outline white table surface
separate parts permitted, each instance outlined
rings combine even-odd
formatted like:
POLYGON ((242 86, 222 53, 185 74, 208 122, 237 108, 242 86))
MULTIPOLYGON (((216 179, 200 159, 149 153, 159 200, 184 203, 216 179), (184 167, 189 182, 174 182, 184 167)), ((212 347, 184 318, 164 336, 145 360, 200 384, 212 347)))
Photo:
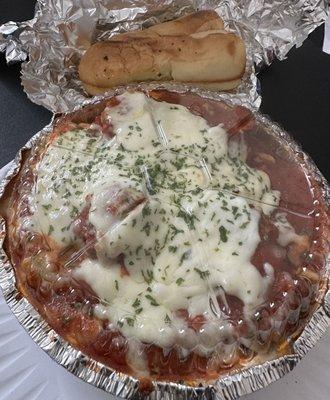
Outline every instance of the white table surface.
MULTIPOLYGON (((0 400, 114 400, 114 397, 84 382, 53 361, 50 357, 37 346, 18 322, 7 305, 0 289, 0 400)), ((266 388, 243 398, 247 400, 330 400, 330 334, 329 329, 325 335, 290 374, 266 388)), ((6 167, 0 171, 0 180, 3 175, 6 167)))

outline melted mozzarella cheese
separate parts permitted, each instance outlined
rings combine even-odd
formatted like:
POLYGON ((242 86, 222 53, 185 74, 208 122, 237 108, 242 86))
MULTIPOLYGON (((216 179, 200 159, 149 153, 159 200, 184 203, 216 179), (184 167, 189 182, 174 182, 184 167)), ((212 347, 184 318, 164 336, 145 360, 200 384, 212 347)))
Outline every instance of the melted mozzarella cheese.
POLYGON ((285 213, 278 213, 276 216, 275 225, 278 229, 279 231, 279 235, 277 240, 280 245, 284 247, 285 247, 290 243, 295 241, 298 243, 301 237, 297 234, 296 233, 293 227, 289 222, 285 213))
POLYGON ((34 192, 30 202, 33 214, 33 218, 31 224, 44 233, 51 235, 54 239, 63 244, 68 244, 75 238, 72 229, 72 222, 74 218, 84 205, 89 183, 88 174, 92 164, 97 140, 88 136, 84 131, 74 131, 64 135, 57 139, 48 149, 38 167, 37 172, 38 177, 34 192))
POLYGON ((214 346, 233 330, 217 304, 217 298, 225 293, 235 296, 242 301, 247 319, 262 302, 272 277, 272 267, 267 265, 263 276, 250 262, 260 240, 258 229, 261 208, 269 213, 279 201, 279 193, 271 189, 269 177, 263 172, 249 167, 245 161, 244 144, 228 144, 228 135, 221 126, 209 127, 204 119, 191 113, 183 106, 157 102, 140 93, 127 93, 119 96, 120 104, 105 111, 115 133, 114 140, 92 136, 85 130, 68 132, 51 144, 39 166, 33 202, 33 224, 40 230, 47 233, 60 243, 68 244, 76 240, 72 224, 85 205, 86 195, 92 199, 88 218, 95 230, 97 259, 86 258, 74 272, 75 276, 86 281, 100 298, 100 304, 95 307, 96 316, 106 319, 132 341, 132 355, 138 350, 137 342, 155 343, 165 348, 177 343, 187 351, 194 350, 206 355, 214 350, 214 346), (144 193, 146 200, 121 218, 115 217, 107 211, 111 187, 115 184, 144 193), (181 313, 185 309, 191 319, 202 315, 206 322, 201 331, 191 329, 181 313), (122 276, 121 267, 116 260, 123 253, 125 258, 125 266, 129 274, 122 276), (254 207, 249 199, 256 200, 254 207))

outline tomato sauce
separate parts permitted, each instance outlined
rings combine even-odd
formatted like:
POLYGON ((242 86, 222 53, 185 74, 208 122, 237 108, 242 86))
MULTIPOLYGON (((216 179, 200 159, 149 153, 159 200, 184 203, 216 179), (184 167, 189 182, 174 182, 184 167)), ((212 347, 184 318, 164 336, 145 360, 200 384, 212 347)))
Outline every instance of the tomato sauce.
MULTIPOLYGON (((308 272, 322 270, 324 265, 323 248, 318 249, 318 241, 325 231, 321 229, 317 234, 315 228, 320 222, 315 216, 322 212, 323 202, 315 203, 319 192, 312 189, 313 183, 301 160, 297 159, 291 148, 257 123, 251 111, 243 107, 229 105, 220 101, 203 99, 194 93, 182 94, 154 90, 149 95, 157 100, 184 105, 194 113, 206 119, 211 126, 222 124, 231 136, 231 140, 238 140, 243 137, 248 149, 247 164, 266 172, 270 178, 272 187, 281 192, 280 209, 287 212, 287 217, 298 235, 306 235, 307 244, 298 248, 278 245, 279 231, 274 222, 275 209, 269 216, 262 213, 259 226, 260 242, 251 261, 262 275, 265 263, 271 264, 274 271, 274 278, 264 304, 255 312, 254 327, 259 345, 279 342, 297 330, 299 320, 307 315, 315 299, 320 276, 308 272), (317 255, 310 264, 308 254, 311 250, 317 255)), ((132 373, 126 359, 129 344, 119 331, 109 329, 108 323, 93 316, 92 309, 98 302, 97 296, 88 285, 75 281, 70 274, 70 268, 63 267, 66 256, 60 255, 60 249, 50 250, 51 244, 42 236, 30 236, 17 228, 8 247, 18 280, 24 294, 57 332, 74 346, 96 359, 119 371, 132 373), (48 263, 47 274, 43 273, 42 263, 48 263)), ((176 380, 187 379, 215 378, 219 373, 236 366, 246 357, 251 357, 251 353, 242 348, 226 361, 221 362, 191 352, 184 358, 175 346, 165 350, 155 345, 143 344, 151 378, 176 380)), ((251 329, 244 320, 244 304, 237 297, 226 294, 217 298, 220 309, 233 324, 238 336, 248 336, 251 329)), ((31 169, 22 174, 13 199, 14 214, 12 224, 18 218, 29 212, 28 203, 24 197, 32 187, 31 169)), ((95 233, 87 218, 90 206, 90 199, 86 199, 86 206, 74 222, 75 233, 92 252, 95 241, 95 233)), ((124 191, 117 191, 115 195, 118 201, 109 205, 109 213, 116 215, 124 214, 142 202, 143 198, 131 196, 124 191), (126 199, 127 210, 121 208, 121 199, 126 199)), ((177 315, 187 321, 188 327, 196 331, 202 328, 205 322, 203 315, 191 317, 186 309, 177 310, 177 315)), ((113 137, 113 128, 110 122, 105 121, 97 114, 92 122, 99 125, 103 134, 108 137, 113 137)), ((119 255, 123 275, 127 275, 124 256, 119 255)), ((107 101, 106 106, 116 106, 119 100, 114 98, 107 101)), ((61 134, 72 126, 67 123, 57 130, 61 134)))

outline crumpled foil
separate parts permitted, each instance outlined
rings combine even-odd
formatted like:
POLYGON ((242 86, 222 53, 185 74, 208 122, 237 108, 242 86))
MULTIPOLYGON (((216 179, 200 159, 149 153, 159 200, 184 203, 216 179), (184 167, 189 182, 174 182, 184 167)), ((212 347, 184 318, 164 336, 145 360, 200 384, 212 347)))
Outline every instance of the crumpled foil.
MULTIPOLYGON (((91 384, 121 398, 139 400, 233 400, 267 386, 279 379, 292 370, 303 357, 318 341, 330 325, 330 253, 326 259, 325 285, 320 290, 320 302, 317 309, 313 313, 301 334, 292 346, 292 353, 260 364, 248 366, 237 373, 233 372, 223 376, 211 384, 195 387, 177 383, 153 381, 154 390, 148 395, 144 396, 139 392, 138 381, 134 378, 125 374, 116 372, 76 350, 64 340, 48 325, 27 300, 22 296, 16 287, 14 270, 2 247, 6 232, 5 222, 0 216, 0 286, 3 291, 4 297, 12 311, 22 325, 37 344, 57 362, 78 377, 91 384)), ((330 207, 330 186, 312 161, 283 129, 267 117, 254 110, 254 115, 257 123, 263 126, 274 135, 297 156, 302 164, 309 166, 310 176, 321 184, 326 202, 330 207)), ((50 124, 31 138, 18 154, 15 160, 11 164, 4 180, 0 182, 0 200, 3 195, 6 187, 19 171, 22 163, 22 154, 24 150, 34 148, 43 136, 52 133, 55 115, 50 124)), ((93 104, 106 97, 120 94, 129 88, 150 90, 157 89, 163 89, 180 93, 185 93, 188 89, 186 85, 154 84, 140 84, 118 88, 105 95, 85 101, 84 105, 93 104)), ((195 88, 189 88, 190 91, 206 98, 225 101, 230 104, 239 104, 246 105, 240 95, 221 94, 195 88)))
POLYGON ((119 32, 135 29, 178 17, 198 9, 215 9, 225 21, 226 28, 238 33, 245 41, 247 48, 247 69, 241 85, 234 91, 244 100, 258 109, 261 101, 256 73, 262 66, 268 65, 276 58, 283 60, 291 47, 301 45, 311 31, 324 21, 328 12, 326 0, 148 0, 38 0, 34 19, 22 23, 8 22, 0 27, 0 51, 5 51, 7 62, 24 61, 22 65, 22 84, 29 98, 34 102, 41 105, 54 112, 70 112, 87 97, 77 76, 77 66, 80 58, 91 42, 106 39, 119 32))

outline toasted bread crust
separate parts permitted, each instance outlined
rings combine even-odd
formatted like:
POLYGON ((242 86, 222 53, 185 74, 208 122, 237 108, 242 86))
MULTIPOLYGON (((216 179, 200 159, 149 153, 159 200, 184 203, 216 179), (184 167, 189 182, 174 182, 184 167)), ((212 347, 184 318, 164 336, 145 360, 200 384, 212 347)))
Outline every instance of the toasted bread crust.
POLYGON ((168 36, 175 35, 173 36, 188 35, 199 32, 203 32, 211 30, 224 30, 224 23, 217 13, 213 10, 203 10, 198 12, 170 21, 154 25, 148 28, 141 30, 137 30, 114 36, 111 40, 121 40, 129 37, 133 38, 140 37, 149 37, 153 35, 158 36, 168 36))
POLYGON ((113 87, 143 81, 174 81, 198 85, 212 89, 230 90, 237 87, 245 70, 246 56, 244 42, 234 34, 223 31, 223 23, 215 12, 203 11, 177 20, 154 26, 145 30, 131 32, 113 37, 110 41, 97 43, 91 46, 82 58, 79 67, 79 75, 87 92, 93 95, 102 93, 113 87))

